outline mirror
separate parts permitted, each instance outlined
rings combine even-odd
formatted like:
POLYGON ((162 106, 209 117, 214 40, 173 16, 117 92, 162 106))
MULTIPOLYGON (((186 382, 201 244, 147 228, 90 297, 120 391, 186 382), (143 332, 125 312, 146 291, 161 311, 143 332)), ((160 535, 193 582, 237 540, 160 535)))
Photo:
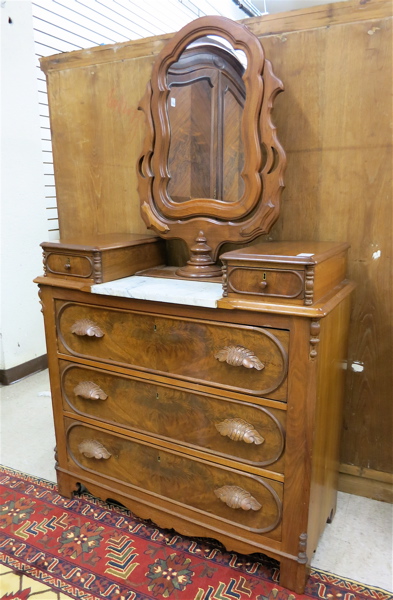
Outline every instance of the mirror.
POLYGON ((167 84, 169 91, 167 107, 170 130, 170 138, 168 162, 169 179, 168 186, 168 194, 174 202, 182 202, 196 198, 206 197, 231 202, 237 201, 244 194, 244 182, 241 175, 244 167, 244 155, 241 128, 245 98, 245 86, 242 78, 247 64, 246 54, 242 50, 235 51, 230 44, 220 37, 207 36, 189 45, 180 56, 178 60, 169 67, 167 77, 167 84))
POLYGON ((215 264, 220 246, 226 242, 245 243, 268 231, 278 216, 285 164, 285 154, 277 138, 271 115, 274 99, 283 88, 281 81, 274 75, 269 61, 265 59, 261 41, 245 26, 223 17, 201 17, 187 25, 169 40, 159 54, 153 66, 151 79, 139 107, 145 114, 147 129, 144 145, 138 164, 138 191, 140 196, 142 216, 147 226, 166 239, 180 238, 186 242, 190 257, 186 266, 176 271, 179 276, 193 278, 221 276, 221 268, 215 264))

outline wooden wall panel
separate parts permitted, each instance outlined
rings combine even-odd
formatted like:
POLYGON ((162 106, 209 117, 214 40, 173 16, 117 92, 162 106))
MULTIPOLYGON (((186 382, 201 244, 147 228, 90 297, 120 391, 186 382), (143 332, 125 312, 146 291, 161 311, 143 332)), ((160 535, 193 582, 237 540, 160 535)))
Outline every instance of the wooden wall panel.
POLYGON ((144 136, 144 116, 137 108, 150 76, 153 57, 142 57, 134 60, 117 61, 50 72, 48 89, 50 106, 54 165, 58 204, 59 221, 61 238, 80 237, 94 233, 122 233, 126 232, 145 233, 146 228, 140 216, 137 188, 136 167, 144 136))
MULTIPOLYGON (((267 56, 272 60, 275 72, 284 82, 286 91, 278 97, 273 115, 281 142, 289 157, 281 214, 268 239, 346 241, 351 244, 349 275, 358 284, 353 300, 342 455, 347 471, 350 465, 356 465, 356 476, 371 470, 374 480, 378 472, 389 473, 392 469, 392 272, 391 131, 390 127, 392 76, 391 2, 386 0, 351 0, 342 3, 247 20, 248 27, 262 39, 267 56)), ((48 73, 54 138, 54 153, 61 235, 131 231, 144 232, 145 227, 139 214, 135 167, 144 135, 143 115, 136 109, 149 77, 154 58, 170 35, 111 46, 105 46, 43 60, 48 73)))
POLYGON ((283 36, 262 37, 266 53, 273 58, 275 70, 285 83, 286 91, 278 100, 274 116, 281 141, 288 154, 288 166, 281 214, 269 237, 278 240, 303 239, 351 242, 349 275, 357 284, 353 303, 348 368, 345 421, 342 451, 342 463, 385 472, 392 472, 392 307, 392 183, 392 137, 389 123, 392 112, 391 88, 392 60, 391 18, 341 24, 332 27, 287 33, 283 36))

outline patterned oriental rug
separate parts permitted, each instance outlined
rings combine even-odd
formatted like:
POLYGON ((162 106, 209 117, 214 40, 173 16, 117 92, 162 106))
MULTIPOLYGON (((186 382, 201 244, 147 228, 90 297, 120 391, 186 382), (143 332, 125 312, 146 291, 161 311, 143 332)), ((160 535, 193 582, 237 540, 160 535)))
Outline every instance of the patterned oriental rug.
POLYGON ((158 529, 155 525, 137 518, 123 508, 110 505, 85 493, 70 500, 58 495, 56 484, 0 466, 0 600, 26 600, 30 598, 53 600, 62 600, 69 597, 81 600, 217 600, 294 600, 309 599, 338 600, 392 600, 393 594, 313 569, 304 595, 293 594, 278 584, 279 564, 265 557, 256 559, 223 551, 218 546, 158 529))

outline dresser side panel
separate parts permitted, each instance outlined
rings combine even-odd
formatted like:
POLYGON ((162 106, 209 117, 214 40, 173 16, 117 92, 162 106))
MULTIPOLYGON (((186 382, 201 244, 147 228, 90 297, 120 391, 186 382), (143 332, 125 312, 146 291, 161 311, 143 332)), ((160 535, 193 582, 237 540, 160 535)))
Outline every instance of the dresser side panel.
POLYGON ((285 552, 297 556, 299 552, 299 544, 300 536, 307 533, 311 476, 311 460, 314 424, 315 406, 316 361, 310 359, 310 319, 293 317, 291 325, 291 335, 289 351, 288 396, 285 461, 285 480, 283 512, 283 544, 285 552))
POLYGON ((311 484, 308 546, 310 553, 314 551, 328 519, 330 520, 334 515, 336 507, 340 444, 342 425, 348 340, 350 305, 350 295, 342 302, 324 319, 320 321, 321 327, 319 337, 320 341, 318 345, 317 404, 314 435, 311 484))
POLYGON ((150 242, 136 246, 131 246, 124 248, 116 248, 108 252, 104 252, 102 256, 102 261, 103 281, 109 281, 133 275, 139 271, 165 264, 166 260, 165 255, 165 243, 160 239, 155 242, 150 242))
POLYGON ((314 298, 314 302, 320 299, 341 283, 345 279, 347 270, 347 251, 338 254, 315 266, 315 271, 314 298))
POLYGON ((67 464, 67 455, 63 415, 61 385, 60 381, 59 366, 57 358, 57 342, 55 316, 53 290, 52 286, 41 285, 39 293, 44 319, 45 332, 47 348, 48 363, 54 423, 55 428, 56 444, 55 454, 56 466, 58 462, 63 465, 67 464))

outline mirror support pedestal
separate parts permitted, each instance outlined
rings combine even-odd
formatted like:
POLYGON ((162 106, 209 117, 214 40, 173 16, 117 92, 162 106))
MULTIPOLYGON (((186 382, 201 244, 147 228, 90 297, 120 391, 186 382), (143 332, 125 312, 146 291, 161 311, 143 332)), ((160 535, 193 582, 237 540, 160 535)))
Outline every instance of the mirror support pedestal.
POLYGON ((222 269, 219 265, 215 264, 210 255, 211 248, 207 245, 203 230, 202 232, 201 230, 195 240, 196 243, 190 248, 191 254, 190 260, 187 263, 187 265, 177 270, 176 275, 189 278, 202 278, 221 277, 222 273, 222 269))

